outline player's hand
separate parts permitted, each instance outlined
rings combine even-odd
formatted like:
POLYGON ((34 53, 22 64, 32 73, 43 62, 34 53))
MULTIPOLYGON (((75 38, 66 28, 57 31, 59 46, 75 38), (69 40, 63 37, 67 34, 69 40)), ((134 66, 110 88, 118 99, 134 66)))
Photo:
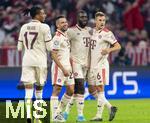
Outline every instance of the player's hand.
POLYGON ((70 72, 65 69, 63 69, 63 73, 65 77, 66 77, 70 76, 70 72))
POLYGON ((110 53, 110 50, 108 49, 103 49, 101 52, 102 55, 106 55, 110 53))

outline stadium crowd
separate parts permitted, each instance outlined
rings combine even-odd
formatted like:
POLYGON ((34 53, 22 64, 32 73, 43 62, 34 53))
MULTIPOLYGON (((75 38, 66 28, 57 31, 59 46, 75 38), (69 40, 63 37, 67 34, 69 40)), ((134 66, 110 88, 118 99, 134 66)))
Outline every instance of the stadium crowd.
POLYGON ((70 27, 76 25, 76 14, 78 10, 83 9, 88 13, 89 21, 89 26, 94 26, 94 13, 99 10, 104 12, 108 15, 107 22, 107 26, 110 30, 114 32, 115 35, 119 42, 122 46, 122 50, 118 53, 110 55, 109 59, 111 64, 125 66, 125 65, 138 66, 145 66, 150 65, 150 8, 150 0, 41 0, 23 0, 25 1, 19 0, 1 0, 0 3, 0 60, 0 64, 5 65, 5 61, 3 56, 5 56, 4 52, 6 48, 8 49, 16 46, 18 37, 19 30, 22 25, 29 20, 29 17, 23 16, 22 12, 24 8, 29 8, 33 5, 39 4, 44 6, 47 15, 46 22, 51 28, 52 33, 56 32, 55 31, 54 18, 58 15, 63 14, 67 16, 70 27))

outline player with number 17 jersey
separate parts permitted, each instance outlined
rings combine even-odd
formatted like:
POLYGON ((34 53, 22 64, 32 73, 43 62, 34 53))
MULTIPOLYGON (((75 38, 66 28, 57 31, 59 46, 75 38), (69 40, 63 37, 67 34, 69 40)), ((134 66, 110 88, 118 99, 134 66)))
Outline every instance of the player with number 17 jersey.
POLYGON ((36 20, 32 20, 32 21, 28 23, 23 25, 21 29, 18 41, 18 49, 20 49, 24 48, 24 54, 22 64, 22 66, 35 66, 47 67, 47 50, 50 51, 51 49, 50 44, 51 38, 51 34, 50 29, 48 25, 40 22, 41 21, 36 20))

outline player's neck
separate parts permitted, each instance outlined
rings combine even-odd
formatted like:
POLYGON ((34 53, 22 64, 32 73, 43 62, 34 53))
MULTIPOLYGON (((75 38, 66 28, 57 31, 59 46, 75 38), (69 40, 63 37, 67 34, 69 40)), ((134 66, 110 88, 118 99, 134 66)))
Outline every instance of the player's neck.
POLYGON ((76 27, 80 29, 81 30, 86 28, 86 26, 82 26, 78 24, 76 24, 76 27))
POLYGON ((38 19, 34 18, 33 17, 32 22, 40 22, 38 19))
POLYGON ((104 29, 102 28, 95 27, 96 31, 100 32, 104 29))

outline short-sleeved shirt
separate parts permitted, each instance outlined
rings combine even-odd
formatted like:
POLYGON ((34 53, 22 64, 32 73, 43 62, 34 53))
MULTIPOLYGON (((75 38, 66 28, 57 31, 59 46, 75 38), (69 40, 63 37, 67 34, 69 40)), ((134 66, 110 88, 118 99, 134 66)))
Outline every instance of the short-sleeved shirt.
POLYGON ((36 20, 32 20, 32 21, 28 23, 23 25, 21 28, 18 41, 18 46, 19 48, 21 42, 24 49, 24 53, 23 57, 22 66, 34 66, 39 67, 39 66, 43 67, 47 67, 47 50, 51 50, 46 48, 46 43, 49 43, 51 40, 51 33, 50 29, 48 25, 40 22, 41 21, 36 20))
POLYGON ((59 59, 61 64, 64 66, 70 66, 70 44, 67 34, 64 33, 59 30, 58 29, 55 35, 52 40, 53 44, 53 50, 54 50, 58 51, 58 55, 57 53, 58 56, 58 60, 59 59))
POLYGON ((91 38, 91 68, 95 68, 99 67, 97 66, 99 62, 103 62, 103 61, 107 60, 108 56, 108 54, 106 55, 102 55, 101 52, 103 49, 110 48, 110 46, 117 42, 117 41, 114 35, 111 31, 106 28, 105 28, 100 31, 96 31, 94 28, 93 30, 91 38))
POLYGON ((71 57, 73 61, 85 66, 87 66, 89 61, 89 52, 90 40, 90 36, 91 36, 89 32, 90 32, 91 28, 89 27, 85 27, 84 29, 79 27, 78 25, 77 25, 73 27, 68 29, 67 33, 71 44, 71 57))

